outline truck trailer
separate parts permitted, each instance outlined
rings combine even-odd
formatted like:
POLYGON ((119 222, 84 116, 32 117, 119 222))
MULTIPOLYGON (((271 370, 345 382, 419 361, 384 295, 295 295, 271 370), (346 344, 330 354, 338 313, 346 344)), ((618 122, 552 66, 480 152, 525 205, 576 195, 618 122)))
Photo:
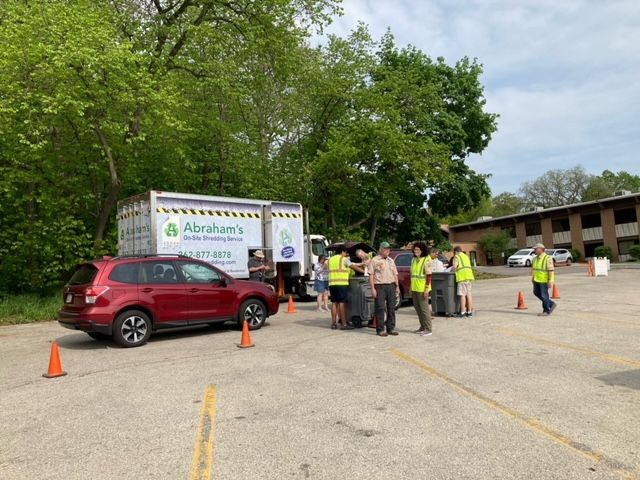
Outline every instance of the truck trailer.
POLYGON ((280 294, 295 293, 302 297, 314 294, 313 283, 313 266, 318 260, 318 256, 326 253, 327 240, 324 236, 305 234, 305 212, 300 204, 286 202, 156 191, 150 191, 118 202, 118 255, 171 254, 184 255, 206 261, 236 278, 249 279, 248 260, 255 250, 262 250, 273 269, 267 277, 280 294))

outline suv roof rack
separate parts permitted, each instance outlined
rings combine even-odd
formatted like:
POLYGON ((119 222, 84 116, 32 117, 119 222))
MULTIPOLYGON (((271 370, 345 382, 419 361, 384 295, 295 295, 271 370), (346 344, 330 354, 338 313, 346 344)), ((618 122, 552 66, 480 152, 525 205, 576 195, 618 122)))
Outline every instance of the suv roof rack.
POLYGON ((162 253, 160 254, 138 254, 120 255, 112 257, 111 260, 119 259, 134 258, 139 258, 160 257, 165 257, 188 258, 192 258, 186 255, 178 254, 172 254, 162 253))

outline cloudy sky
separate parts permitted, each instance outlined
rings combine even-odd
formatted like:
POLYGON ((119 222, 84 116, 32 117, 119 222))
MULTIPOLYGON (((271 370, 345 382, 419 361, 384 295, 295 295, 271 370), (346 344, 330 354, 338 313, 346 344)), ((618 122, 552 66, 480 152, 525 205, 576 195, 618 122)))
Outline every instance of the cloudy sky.
POLYGON ((450 64, 464 56, 477 59, 485 66, 483 79, 488 111, 500 114, 498 130, 485 153, 471 159, 470 164, 476 171, 493 174, 489 182, 494 194, 506 191, 516 191, 523 181, 530 180, 553 168, 568 168, 579 164, 595 175, 606 169, 640 173, 640 0, 343 0, 344 16, 335 20, 327 32, 346 37, 360 20, 367 24, 375 39, 379 39, 389 26, 399 46, 413 44, 433 58, 441 56, 450 64))

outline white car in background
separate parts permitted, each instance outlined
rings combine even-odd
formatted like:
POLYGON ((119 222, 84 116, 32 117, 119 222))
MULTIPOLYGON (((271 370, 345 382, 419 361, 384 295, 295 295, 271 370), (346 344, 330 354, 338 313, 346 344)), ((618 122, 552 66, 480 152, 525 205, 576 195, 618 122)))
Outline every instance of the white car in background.
POLYGON ((509 257, 507 262, 509 267, 521 266, 525 267, 529 267, 532 265, 533 259, 535 256, 535 250, 531 248, 527 249, 522 249, 518 251, 509 257))
POLYGON ((566 249, 549 249, 545 252, 553 258, 554 264, 561 263, 565 263, 569 266, 573 260, 572 255, 570 251, 566 249))

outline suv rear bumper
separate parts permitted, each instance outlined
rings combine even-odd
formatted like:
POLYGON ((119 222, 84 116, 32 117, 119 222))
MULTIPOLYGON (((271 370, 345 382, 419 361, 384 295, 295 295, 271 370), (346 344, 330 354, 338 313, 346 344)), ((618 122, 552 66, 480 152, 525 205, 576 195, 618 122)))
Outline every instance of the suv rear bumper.
POLYGON ((95 332, 107 335, 112 335, 112 323, 107 324, 97 323, 91 320, 62 311, 59 311, 59 315, 58 322, 62 327, 74 330, 79 330, 85 332, 95 332))

